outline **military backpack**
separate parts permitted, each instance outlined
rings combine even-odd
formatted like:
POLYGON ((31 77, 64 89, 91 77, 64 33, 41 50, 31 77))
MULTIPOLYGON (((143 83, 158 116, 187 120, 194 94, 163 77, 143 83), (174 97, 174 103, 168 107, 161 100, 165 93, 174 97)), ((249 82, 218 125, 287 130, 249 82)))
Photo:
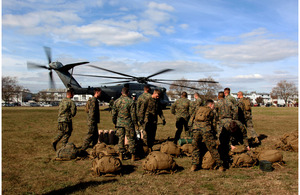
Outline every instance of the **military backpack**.
POLYGON ((208 120, 208 116, 211 111, 212 110, 208 107, 199 107, 196 112, 195 119, 195 121, 200 122, 206 121, 208 120))

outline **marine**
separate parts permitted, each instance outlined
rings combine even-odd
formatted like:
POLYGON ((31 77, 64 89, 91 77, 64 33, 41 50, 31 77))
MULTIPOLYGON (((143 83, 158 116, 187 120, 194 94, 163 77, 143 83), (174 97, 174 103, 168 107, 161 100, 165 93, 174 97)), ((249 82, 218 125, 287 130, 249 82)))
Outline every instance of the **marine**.
POLYGON ((190 101, 190 109, 189 113, 190 111, 190 116, 194 113, 197 107, 205 105, 204 104, 204 102, 200 97, 199 93, 195 92, 197 93, 194 93, 194 99, 195 99, 194 101, 190 101))
POLYGON ((161 94, 161 91, 157 89, 154 89, 153 94, 152 93, 151 98, 149 98, 141 104, 138 115, 138 119, 140 124, 143 125, 145 131, 147 136, 144 135, 144 142, 151 152, 155 139, 157 127, 158 117, 159 115, 162 120, 164 126, 166 123, 165 118, 163 114, 162 107, 161 102, 160 104, 159 98, 161 94))
POLYGON ((86 150, 89 146, 89 145, 92 141, 92 147, 97 144, 99 135, 98 132, 98 123, 100 123, 100 114, 98 98, 100 98, 101 94, 101 89, 99 88, 95 88, 94 91, 94 96, 89 100, 88 101, 86 105, 87 116, 88 132, 83 143, 83 145, 81 148, 81 150, 86 150))
POLYGON ((189 121, 189 125, 193 124, 192 128, 193 130, 193 139, 192 144, 195 148, 192 153, 192 164, 191 171, 195 171, 201 168, 201 165, 203 157, 208 150, 213 158, 216 162, 216 166, 220 171, 224 171, 223 162, 218 151, 217 146, 217 141, 212 132, 214 116, 213 108, 214 109, 214 101, 210 99, 206 101, 206 106, 198 107, 194 113, 191 117, 189 121))
POLYGON ((246 126, 248 135, 249 138, 253 138, 254 139, 254 143, 259 143, 258 135, 254 129, 252 119, 252 113, 251 106, 249 98, 245 98, 243 95, 243 92, 239 91, 238 93, 238 97, 239 101, 238 102, 239 114, 238 118, 241 123, 246 126))
POLYGON ((243 144, 249 149, 246 131, 245 127, 237 120, 238 118, 238 111, 237 106, 234 106, 231 101, 227 100, 229 99, 224 99, 224 92, 219 92, 218 95, 218 99, 219 99, 215 106, 215 109, 218 116, 218 120, 219 124, 217 136, 219 138, 220 144, 219 148, 219 152, 224 163, 226 167, 229 166, 229 157, 228 155, 230 146, 232 150, 235 147, 232 145, 233 139, 238 138, 234 136, 237 135, 237 132, 240 132, 242 136, 241 140, 238 140, 243 144), (236 129, 238 128, 239 130, 236 129))
POLYGON ((171 113, 176 116, 176 127, 177 129, 175 134, 174 143, 177 144, 177 142, 179 139, 181 135, 184 126, 185 131, 185 135, 189 138, 190 134, 188 126, 188 122, 190 117, 189 111, 190 113, 190 101, 191 100, 187 99, 187 94, 186 92, 182 92, 181 97, 180 99, 176 100, 174 104, 172 104, 171 109, 171 113))
POLYGON ((133 100, 132 99, 128 97, 129 93, 129 89, 125 87, 122 89, 122 93, 121 97, 116 100, 113 107, 112 114, 112 120, 116 127, 116 134, 118 135, 119 139, 118 145, 119 149, 120 158, 122 161, 125 151, 124 142, 126 134, 129 144, 129 151, 131 154, 131 160, 134 161, 135 159, 136 146, 135 139, 135 125, 137 125, 137 121, 135 104, 133 100))
POLYGON ((56 146, 58 142, 62 139, 62 145, 64 146, 68 143, 69 137, 70 137, 73 130, 72 123, 72 118, 75 117, 77 110, 77 108, 75 104, 71 99, 74 95, 74 93, 73 89, 68 89, 67 92, 67 97, 62 100, 59 105, 58 122, 58 133, 56 137, 54 139, 52 143, 53 148, 56 152, 56 146))

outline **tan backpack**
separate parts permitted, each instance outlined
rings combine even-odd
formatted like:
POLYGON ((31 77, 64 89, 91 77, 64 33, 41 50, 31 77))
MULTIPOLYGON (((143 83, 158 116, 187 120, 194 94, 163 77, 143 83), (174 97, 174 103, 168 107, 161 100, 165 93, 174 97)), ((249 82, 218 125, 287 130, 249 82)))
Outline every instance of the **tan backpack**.
POLYGON ((264 160, 274 163, 275 162, 283 162, 283 155, 280 151, 276 150, 263 150, 265 151, 261 151, 258 156, 259 161, 264 160))
POLYGON ((180 147, 183 153, 187 156, 191 156, 193 151, 194 151, 195 147, 191 144, 184 144, 184 145, 180 147))
POLYGON ((202 163, 202 168, 205 169, 213 169, 215 166, 215 161, 212 157, 209 151, 207 151, 203 158, 202 163))
POLYGON ((120 172, 122 168, 122 163, 120 159, 112 156, 102 156, 104 157, 97 158, 93 160, 92 165, 92 170, 96 175, 100 176, 104 174, 114 174, 120 172))
POLYGON ((154 173, 160 173, 162 172, 171 173, 177 168, 177 164, 176 163, 173 159, 171 155, 162 152, 156 151, 154 151, 150 153, 143 162, 142 165, 144 170, 154 173))
POLYGON ((256 157, 254 153, 249 151, 247 153, 243 153, 234 155, 233 158, 233 162, 231 166, 233 168, 246 167, 250 167, 254 166, 258 162, 256 157))
POLYGON ((208 107, 199 107, 196 112, 195 119, 195 121, 200 122, 207 121, 209 113, 211 112, 211 109, 208 107))
POLYGON ((173 156, 179 156, 181 154, 181 150, 180 147, 177 146, 174 142, 168 141, 161 144, 161 146, 160 151, 164 153, 169 154, 173 156))

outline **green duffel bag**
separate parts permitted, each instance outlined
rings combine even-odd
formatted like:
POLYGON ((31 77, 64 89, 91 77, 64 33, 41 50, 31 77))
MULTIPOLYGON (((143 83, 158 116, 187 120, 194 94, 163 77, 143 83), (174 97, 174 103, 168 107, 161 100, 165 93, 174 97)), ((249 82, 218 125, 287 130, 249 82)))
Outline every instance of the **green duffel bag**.
POLYGON ((75 159, 77 156, 77 151, 76 146, 72 143, 67 143, 66 145, 57 150, 56 157, 55 161, 56 160, 68 160, 75 159))
POLYGON ((192 139, 190 138, 186 138, 188 139, 181 138, 183 139, 179 139, 178 141, 178 145, 181 146, 185 144, 191 144, 192 143, 192 139))

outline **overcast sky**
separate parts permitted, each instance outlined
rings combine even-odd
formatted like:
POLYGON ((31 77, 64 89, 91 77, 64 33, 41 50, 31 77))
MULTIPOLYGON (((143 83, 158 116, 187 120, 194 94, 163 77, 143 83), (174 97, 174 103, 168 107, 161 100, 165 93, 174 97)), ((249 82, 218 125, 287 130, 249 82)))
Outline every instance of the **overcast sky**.
MULTIPOLYGON (((136 76, 148 76, 162 69, 169 68, 176 70, 152 78, 175 79, 198 79, 211 77, 220 83, 223 88, 230 87, 232 92, 245 91, 270 92, 279 81, 284 80, 298 84, 298 0, 190 0, 186 1, 178 0, 153 1, 131 0, 69 0, 2 0, 2 76, 16 76, 20 85, 34 92, 48 88, 48 70, 27 70, 27 61, 48 65, 43 46, 52 47, 52 59, 66 64, 81 61, 88 61, 94 65, 136 76)), ((77 76, 76 78, 82 87, 93 86, 99 86, 107 82, 116 81, 102 78, 89 78, 77 76)), ((76 68, 73 73, 118 76, 83 65, 76 68)), ((54 78, 57 88, 64 88, 56 73, 54 78)))

